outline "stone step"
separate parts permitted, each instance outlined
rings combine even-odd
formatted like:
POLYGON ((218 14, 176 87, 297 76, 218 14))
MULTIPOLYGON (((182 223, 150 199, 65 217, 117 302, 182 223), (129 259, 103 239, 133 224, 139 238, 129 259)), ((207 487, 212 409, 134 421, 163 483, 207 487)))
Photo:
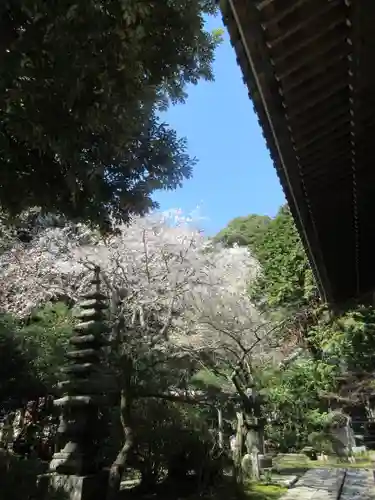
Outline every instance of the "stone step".
POLYGON ((281 497, 281 500, 338 500, 345 477, 346 470, 341 468, 334 468, 330 469, 326 468, 318 468, 307 471, 286 494, 281 497))

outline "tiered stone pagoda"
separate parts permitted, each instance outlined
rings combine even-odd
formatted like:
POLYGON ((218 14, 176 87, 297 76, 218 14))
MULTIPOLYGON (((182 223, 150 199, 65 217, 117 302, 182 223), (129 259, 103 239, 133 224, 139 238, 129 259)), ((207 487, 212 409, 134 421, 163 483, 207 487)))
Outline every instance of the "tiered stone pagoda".
POLYGON ((106 313, 107 307, 106 298, 100 291, 100 284, 99 269, 96 268, 91 288, 78 304, 79 310, 78 317, 80 321, 74 329, 74 334, 69 342, 70 348, 67 354, 68 364, 63 369, 67 379, 59 384, 62 391, 62 397, 53 403, 61 409, 60 424, 58 430, 60 450, 54 455, 49 467, 50 473, 43 477, 48 479, 48 491, 51 496, 51 490, 63 490, 66 498, 70 500, 93 500, 100 491, 101 495, 105 495, 106 481, 102 473, 98 458, 100 444, 99 413, 104 397, 103 371, 101 365, 102 348, 108 343, 105 337, 109 331, 106 322, 106 313))

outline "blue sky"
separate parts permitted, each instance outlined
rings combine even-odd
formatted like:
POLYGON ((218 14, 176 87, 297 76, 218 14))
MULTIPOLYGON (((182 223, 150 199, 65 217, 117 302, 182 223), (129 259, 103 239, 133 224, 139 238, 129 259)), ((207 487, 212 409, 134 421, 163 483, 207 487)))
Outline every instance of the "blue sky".
MULTIPOLYGON (((187 138, 189 154, 198 158, 192 179, 185 182, 183 187, 175 191, 158 193, 154 198, 160 203, 161 209, 180 208, 185 212, 189 213, 199 206, 201 215, 205 218, 202 222, 203 229, 209 234, 215 234, 233 218, 253 213, 271 215, 275 215, 279 207, 285 200, 267 149, 250 100, 227 33, 225 39, 217 51, 214 66, 215 82, 211 83, 202 82, 189 88, 189 98, 185 104, 171 107, 162 118, 175 129, 179 135, 187 138)), ((208 21, 207 28, 212 29, 223 25, 218 17, 208 21)))

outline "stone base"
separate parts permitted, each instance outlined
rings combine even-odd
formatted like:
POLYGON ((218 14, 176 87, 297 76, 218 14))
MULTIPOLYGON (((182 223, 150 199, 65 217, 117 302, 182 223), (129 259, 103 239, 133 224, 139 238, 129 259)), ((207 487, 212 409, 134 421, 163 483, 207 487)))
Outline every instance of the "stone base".
POLYGON ((38 488, 41 494, 42 500, 103 500, 106 498, 108 481, 108 473, 102 470, 99 474, 83 476, 71 475, 66 475, 55 473, 50 473, 39 476, 38 481, 38 488))
POLYGON ((269 455, 259 454, 258 458, 259 462, 259 467, 261 470, 266 469, 272 469, 273 464, 272 457, 269 455))

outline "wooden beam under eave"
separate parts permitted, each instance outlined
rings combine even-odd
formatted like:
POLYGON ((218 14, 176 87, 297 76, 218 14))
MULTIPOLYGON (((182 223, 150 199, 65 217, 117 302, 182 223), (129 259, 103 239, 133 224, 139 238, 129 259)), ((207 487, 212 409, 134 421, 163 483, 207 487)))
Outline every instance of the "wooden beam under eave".
MULTIPOLYGON (((275 25, 276 25, 286 17, 294 12, 299 9, 307 3, 311 2, 313 0, 294 0, 289 7, 283 10, 279 11, 279 13, 273 15, 270 19, 263 23, 262 24, 262 28, 265 29, 269 29, 270 26, 275 25)), ((316 0, 313 1, 316 2, 316 0)))
POLYGON ((347 58, 347 54, 335 54, 332 58, 325 57, 318 63, 306 68, 306 72, 302 76, 298 77, 293 77, 288 80, 287 78, 281 81, 281 86, 283 93, 291 92, 296 89, 300 86, 302 86, 307 82, 323 73, 323 72, 330 71, 337 66, 341 65, 344 60, 345 62, 347 58))
POLYGON ((267 142, 272 148, 272 153, 277 171, 283 185, 296 223, 313 269, 322 298, 327 301, 331 302, 330 284, 320 250, 317 233, 300 182, 295 180, 291 183, 293 176, 291 170, 298 176, 298 168, 285 118, 285 113, 282 109, 282 102, 281 97, 278 93, 279 86, 274 76, 274 71, 270 62, 269 53, 263 39, 263 35, 254 4, 245 0, 228 0, 239 35, 245 48, 246 57, 251 69, 251 76, 254 82, 248 84, 251 92, 256 85, 261 102, 256 108, 258 115, 262 109, 267 118, 263 121, 263 128, 266 132, 267 142), (286 163, 290 166, 287 170, 286 163))
POLYGON ((267 47, 272 50, 275 47, 280 44, 293 35, 307 26, 315 20, 326 15, 333 9, 337 7, 337 2, 330 2, 324 6, 324 7, 317 11, 302 22, 294 26, 277 37, 267 41, 267 47))
POLYGON ((337 51, 336 54, 341 54, 340 48, 345 40, 345 35, 341 39, 337 39, 333 40, 330 44, 324 45, 319 51, 315 51, 308 55, 304 58, 302 58, 292 65, 288 65, 283 69, 276 70, 276 65, 274 65, 275 71, 275 76, 277 80, 282 82, 287 78, 291 77, 292 74, 298 72, 303 68, 307 68, 307 72, 310 64, 312 69, 310 71, 312 73, 317 65, 317 61, 326 58, 328 53, 335 51, 337 51))
POLYGON ((256 3, 256 8, 260 11, 274 3, 274 0, 263 0, 261 1, 256 3))
POLYGON ((329 131, 323 130, 321 135, 317 138, 312 136, 310 140, 300 144, 296 142, 295 148, 297 156, 304 155, 310 155, 311 153, 324 150, 324 144, 329 148, 330 143, 334 140, 344 138, 344 137, 350 140, 350 134, 349 121, 346 128, 342 127, 337 129, 333 128, 329 131))
POLYGON ((317 105, 321 102, 327 100, 332 96, 344 90, 348 90, 348 85, 347 81, 339 81, 334 86, 329 89, 327 89, 315 98, 293 109, 292 108, 287 110, 288 117, 293 118, 306 112, 317 105))
MULTIPOLYGON (((325 37, 329 36, 339 27, 346 26, 345 21, 345 17, 336 19, 325 27, 320 31, 308 37, 303 38, 290 49, 280 51, 280 55, 276 55, 272 54, 272 61, 274 65, 278 65, 283 63, 289 58, 294 56, 300 51, 310 47, 311 45, 325 37)), ((331 36, 337 37, 337 33, 335 33, 331 36)))
POLYGON ((348 76, 348 68, 344 65, 339 66, 333 70, 324 72, 320 77, 309 81, 309 86, 306 82, 304 86, 296 87, 293 92, 287 92, 283 90, 283 98, 287 107, 292 109, 296 108, 297 109, 315 99, 321 95, 325 94, 328 88, 330 88, 338 82, 342 82, 346 80, 348 86, 350 79, 348 76))
POLYGON ((302 142, 307 140, 313 135, 320 132, 321 129, 334 123, 341 124, 347 119, 348 113, 348 108, 339 107, 338 108, 334 108, 330 114, 324 114, 323 112, 319 119, 314 119, 306 123, 305 127, 298 126, 294 126, 290 123, 290 129, 295 143, 302 142), (309 126, 306 125, 309 123, 309 126))

